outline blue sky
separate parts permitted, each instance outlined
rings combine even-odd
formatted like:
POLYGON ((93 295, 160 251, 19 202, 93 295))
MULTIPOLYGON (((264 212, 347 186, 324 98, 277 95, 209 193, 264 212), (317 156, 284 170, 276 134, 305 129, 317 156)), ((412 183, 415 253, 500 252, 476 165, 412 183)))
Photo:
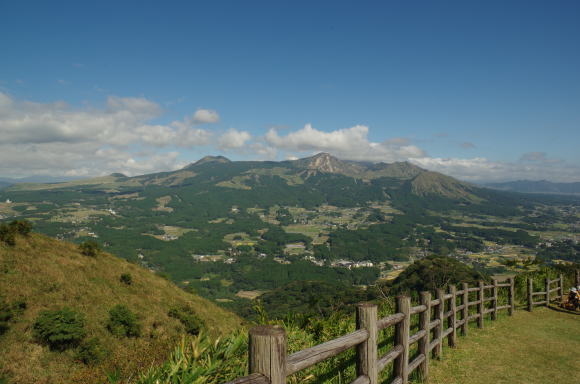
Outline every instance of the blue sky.
POLYGON ((326 150, 342 158, 388 162, 405 160, 467 180, 545 179, 580 182, 580 3, 576 1, 439 1, 435 2, 355 1, 284 2, 276 1, 148 2, 0 1, 0 154, 0 176, 26 176, 36 174, 90 176, 113 171, 135 174, 176 168, 207 154, 223 154, 233 159, 286 159, 326 150))

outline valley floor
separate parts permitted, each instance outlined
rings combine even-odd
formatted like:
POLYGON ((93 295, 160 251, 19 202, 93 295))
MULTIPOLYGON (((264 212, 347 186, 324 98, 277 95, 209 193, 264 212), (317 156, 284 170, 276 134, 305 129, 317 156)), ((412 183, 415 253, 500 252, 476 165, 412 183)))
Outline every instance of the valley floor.
POLYGON ((576 314, 561 312, 554 309, 536 308, 530 313, 524 310, 517 310, 512 318, 504 317, 495 322, 486 322, 484 330, 472 329, 467 337, 459 337, 457 349, 444 349, 442 361, 432 361, 431 367, 430 384, 486 384, 490 383, 501 384, 535 384, 554 383, 563 384, 567 383, 574 384, 580 383, 580 311, 576 314))

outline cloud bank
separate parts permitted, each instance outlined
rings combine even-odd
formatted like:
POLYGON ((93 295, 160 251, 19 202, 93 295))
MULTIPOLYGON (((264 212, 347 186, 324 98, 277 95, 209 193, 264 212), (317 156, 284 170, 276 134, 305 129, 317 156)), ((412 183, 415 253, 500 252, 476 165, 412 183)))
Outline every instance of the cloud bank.
MULTIPOLYGON (((33 175, 72 176, 93 176, 118 172, 132 175, 177 169, 197 158, 184 158, 192 149, 201 155, 218 152, 248 159, 287 159, 307 156, 320 152, 328 152, 341 159, 377 162, 409 161, 424 168, 444 173, 468 181, 499 181, 519 179, 548 179, 554 181, 580 181, 580 166, 551 158, 545 152, 530 152, 522 154, 518 161, 510 162, 494 161, 483 157, 461 158, 443 158, 429 156, 426 151, 408 139, 395 137, 382 141, 374 141, 369 138, 370 127, 362 125, 328 131, 319 130, 308 124, 299 129, 293 130, 271 128, 262 135, 253 135, 248 131, 231 128, 224 130, 207 128, 222 121, 217 111, 208 109, 198 109, 179 120, 158 124, 164 113, 159 104, 144 98, 109 96, 101 107, 75 107, 63 102, 41 103, 18 100, 0 91, 0 176, 15 177, 33 175)), ((470 142, 464 142, 459 145, 465 149, 473 149, 477 146, 470 142)))

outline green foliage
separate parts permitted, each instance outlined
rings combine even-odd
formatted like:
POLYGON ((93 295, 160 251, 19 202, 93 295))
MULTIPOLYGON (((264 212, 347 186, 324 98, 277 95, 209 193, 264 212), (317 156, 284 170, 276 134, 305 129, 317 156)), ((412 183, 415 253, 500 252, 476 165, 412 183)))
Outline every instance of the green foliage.
POLYGON ((107 356, 107 352, 102 345, 100 341, 96 336, 85 341, 80 344, 76 353, 75 358, 80 361, 87 365, 94 365, 99 363, 107 356))
POLYGON ((79 249, 83 255, 91 257, 96 257, 100 251, 100 247, 99 247, 98 243, 92 240, 88 240, 79 244, 79 249))
POLYGON ((218 384, 245 375, 247 366, 245 354, 247 350, 247 336, 241 332, 224 338, 215 340, 202 333, 189 339, 182 339, 169 358, 162 366, 151 368, 140 376, 136 382, 138 384, 179 383, 204 384, 218 384))
MULTIPOLYGON (((313 281, 295 281, 273 291, 264 294, 260 296, 260 301, 270 318, 279 319, 286 317, 290 313, 295 313, 307 316, 314 315, 316 316, 327 317, 336 312, 347 313, 351 313, 356 303, 369 300, 372 296, 369 295, 366 290, 338 283, 313 281)), ((245 311, 241 313, 244 318, 252 318, 247 306, 245 306, 245 311)))
POLYGON ((138 320, 136 315, 126 306, 121 304, 118 304, 109 311, 109 320, 107 324, 107 329, 114 335, 118 337, 139 337, 141 334, 141 325, 138 320))
POLYGON ((120 275, 120 282, 127 285, 132 285, 133 279, 132 280, 132 275, 129 273, 124 273, 120 275))
POLYGON ((11 303, 9 303, 3 300, 0 300, 0 336, 6 332, 9 328, 11 322, 15 320, 18 316, 22 314, 27 307, 26 301, 21 300, 11 303))
POLYGON ((85 320, 83 315, 67 307, 60 310, 46 311, 41 312, 37 318, 33 326, 34 335, 37 340, 48 345, 51 349, 61 351, 78 345, 86 335, 85 326, 85 320))
POLYGON ((14 246, 16 242, 16 235, 29 236, 32 229, 32 225, 29 221, 23 220, 14 220, 8 224, 0 223, 0 242, 2 242, 9 246, 14 246))
POLYGON ((438 288, 443 288, 449 285, 465 282, 472 284, 480 280, 487 280, 488 278, 480 272, 454 259, 448 257, 430 256, 416 261, 401 273, 390 285, 391 290, 395 292, 400 292, 417 293, 423 291, 433 291, 438 288))
POLYGON ((177 306, 171 308, 168 313, 169 316, 177 319, 184 325, 186 332, 192 335, 196 335, 199 334, 204 325, 202 320, 197 316, 192 308, 187 306, 177 306))

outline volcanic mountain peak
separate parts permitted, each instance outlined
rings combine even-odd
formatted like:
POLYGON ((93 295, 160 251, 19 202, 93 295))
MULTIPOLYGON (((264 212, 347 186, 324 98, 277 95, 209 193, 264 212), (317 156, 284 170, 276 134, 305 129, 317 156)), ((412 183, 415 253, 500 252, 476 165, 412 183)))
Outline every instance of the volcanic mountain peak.
POLYGON ((204 164, 213 162, 218 163, 231 163, 231 160, 223 156, 206 156, 191 164, 186 167, 187 168, 194 166, 198 166, 204 164))
POLYGON ((365 168, 363 165, 353 162, 344 161, 337 158, 328 153, 320 153, 310 157, 300 159, 295 161, 295 165, 300 168, 305 168, 309 170, 325 173, 332 173, 349 175, 353 175, 357 173, 364 172, 365 168))

